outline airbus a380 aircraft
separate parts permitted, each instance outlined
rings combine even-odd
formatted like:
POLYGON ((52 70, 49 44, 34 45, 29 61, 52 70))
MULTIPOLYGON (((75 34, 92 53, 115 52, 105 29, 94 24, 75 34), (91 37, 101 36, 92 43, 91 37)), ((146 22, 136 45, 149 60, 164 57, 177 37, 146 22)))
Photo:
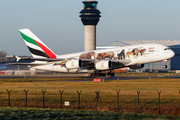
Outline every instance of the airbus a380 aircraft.
POLYGON ((137 69, 143 67, 145 63, 149 63, 161 61, 170 59, 174 56, 174 52, 169 48, 163 45, 159 44, 141 44, 121 47, 117 47, 108 49, 95 50, 83 52, 73 53, 71 54, 57 55, 51 50, 35 35, 28 29, 20 29, 19 31, 23 38, 33 57, 34 58, 23 58, 25 59, 29 59, 33 60, 33 62, 27 63, 19 62, 22 60, 16 61, 18 62, 13 64, 26 64, 35 69, 46 70, 60 72, 86 72, 90 74, 91 75, 97 75, 97 76, 102 72, 100 71, 105 71, 109 70, 108 76, 109 75, 114 76, 114 73, 110 72, 114 69, 122 68, 125 67, 129 67, 133 69, 137 69))

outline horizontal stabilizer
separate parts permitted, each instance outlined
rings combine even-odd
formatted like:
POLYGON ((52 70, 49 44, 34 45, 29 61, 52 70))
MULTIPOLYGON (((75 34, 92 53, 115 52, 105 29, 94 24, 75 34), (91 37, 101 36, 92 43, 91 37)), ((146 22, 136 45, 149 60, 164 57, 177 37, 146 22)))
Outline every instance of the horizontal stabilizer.
POLYGON ((38 63, 27 63, 19 62, 15 62, 13 63, 8 63, 8 65, 34 65, 38 66, 40 65, 44 65, 46 64, 38 63))
POLYGON ((18 61, 21 60, 31 60, 44 61, 50 62, 57 61, 61 61, 66 59, 58 58, 38 58, 26 57, 22 57, 18 59, 18 61))
POLYGON ((31 60, 44 61, 50 62, 61 61, 65 60, 66 59, 58 58, 31 58, 31 60))

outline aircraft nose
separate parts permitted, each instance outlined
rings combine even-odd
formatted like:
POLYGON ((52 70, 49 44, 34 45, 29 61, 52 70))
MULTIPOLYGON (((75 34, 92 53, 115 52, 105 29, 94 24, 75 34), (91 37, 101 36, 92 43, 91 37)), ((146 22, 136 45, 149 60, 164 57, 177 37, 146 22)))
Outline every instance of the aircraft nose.
POLYGON ((171 53, 171 58, 174 57, 175 54, 173 50, 171 50, 170 55, 171 53))
POLYGON ((174 51, 171 50, 167 53, 169 58, 171 58, 175 55, 174 51))
POLYGON ((166 51, 164 55, 168 58, 166 59, 168 59, 172 58, 175 54, 174 51, 170 50, 168 51, 166 51))

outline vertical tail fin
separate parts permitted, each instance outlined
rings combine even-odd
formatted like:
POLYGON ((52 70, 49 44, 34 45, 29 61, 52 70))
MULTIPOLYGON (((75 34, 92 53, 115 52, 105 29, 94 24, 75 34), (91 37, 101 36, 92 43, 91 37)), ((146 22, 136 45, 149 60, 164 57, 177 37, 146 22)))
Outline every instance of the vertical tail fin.
POLYGON ((41 40, 28 29, 20 29, 19 31, 25 42, 31 53, 34 59, 35 58, 56 58, 56 54, 45 45, 41 40))

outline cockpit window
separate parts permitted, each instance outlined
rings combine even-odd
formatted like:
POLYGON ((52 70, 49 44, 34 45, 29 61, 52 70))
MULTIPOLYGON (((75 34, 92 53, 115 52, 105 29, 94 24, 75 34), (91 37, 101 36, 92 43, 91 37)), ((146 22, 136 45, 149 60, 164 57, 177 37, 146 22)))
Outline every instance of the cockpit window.
POLYGON ((163 50, 170 50, 170 48, 166 48, 163 50))

